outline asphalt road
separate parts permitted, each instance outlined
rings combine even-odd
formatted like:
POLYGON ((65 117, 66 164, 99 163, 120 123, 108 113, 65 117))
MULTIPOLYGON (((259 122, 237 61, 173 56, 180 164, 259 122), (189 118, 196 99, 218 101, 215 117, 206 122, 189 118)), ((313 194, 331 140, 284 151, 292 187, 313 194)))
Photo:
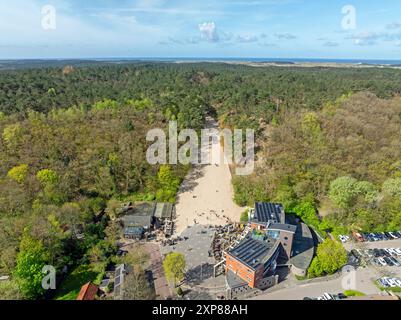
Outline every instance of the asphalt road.
MULTIPOLYGON (((267 293, 253 298, 255 300, 303 300, 304 297, 318 297, 325 293, 337 294, 351 288, 349 288, 343 283, 347 283, 348 275, 347 278, 342 277, 332 280, 315 283, 303 283, 300 281, 293 281, 294 283, 288 287, 271 293, 267 293)), ((356 270, 354 280, 355 280, 353 289, 367 294, 377 294, 381 291, 373 284, 373 280, 377 277, 377 271, 370 268, 365 268, 356 270)))

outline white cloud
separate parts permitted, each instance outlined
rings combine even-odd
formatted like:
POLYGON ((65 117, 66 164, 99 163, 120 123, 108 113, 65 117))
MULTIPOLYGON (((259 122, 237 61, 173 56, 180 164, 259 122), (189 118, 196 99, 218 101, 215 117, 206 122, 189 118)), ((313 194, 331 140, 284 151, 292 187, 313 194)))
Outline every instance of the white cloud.
POLYGON ((278 33, 274 35, 276 36, 275 37, 280 40, 292 40, 297 39, 297 36, 294 35, 289 33, 278 33))
POLYGON ((258 37, 250 35, 239 35, 236 37, 236 41, 240 43, 249 43, 256 42, 258 41, 258 37))
POLYGON ((219 40, 219 36, 217 31, 216 26, 214 22, 204 22, 206 23, 199 24, 199 30, 201 34, 201 38, 209 42, 218 42, 219 40))

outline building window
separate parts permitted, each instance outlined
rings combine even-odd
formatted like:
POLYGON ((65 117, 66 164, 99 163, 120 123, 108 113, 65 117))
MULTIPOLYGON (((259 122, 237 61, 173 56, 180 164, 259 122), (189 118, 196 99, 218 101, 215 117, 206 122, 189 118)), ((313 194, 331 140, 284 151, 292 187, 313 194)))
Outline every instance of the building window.
POLYGON ((287 246, 286 242, 285 244, 284 242, 284 246, 287 246))
POLYGON ((288 240, 288 237, 284 237, 285 240, 288 240))

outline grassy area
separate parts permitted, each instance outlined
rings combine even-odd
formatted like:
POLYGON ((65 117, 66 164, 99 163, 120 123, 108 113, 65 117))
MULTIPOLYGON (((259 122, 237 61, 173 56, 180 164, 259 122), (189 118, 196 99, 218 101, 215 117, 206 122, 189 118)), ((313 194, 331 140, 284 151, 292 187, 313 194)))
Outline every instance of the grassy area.
POLYGON ((355 290, 348 290, 343 293, 348 297, 353 297, 363 296, 367 295, 363 293, 355 290))
POLYGON ((390 291, 396 293, 401 293, 401 288, 399 287, 384 287, 380 286, 380 284, 376 281, 375 280, 375 285, 382 291, 390 291))
POLYGON ((84 265, 78 267, 72 271, 62 283, 56 294, 54 298, 56 300, 76 300, 82 286, 88 282, 96 282, 98 277, 98 273, 92 270, 89 266, 84 265))

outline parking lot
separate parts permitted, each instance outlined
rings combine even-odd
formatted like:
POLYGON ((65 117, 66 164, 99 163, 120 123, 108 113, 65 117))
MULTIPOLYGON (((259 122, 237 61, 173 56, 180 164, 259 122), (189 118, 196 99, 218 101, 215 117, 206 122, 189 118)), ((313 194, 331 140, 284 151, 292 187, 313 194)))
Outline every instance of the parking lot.
MULTIPOLYGON (((401 238, 397 239, 376 241, 371 238, 371 241, 357 242, 351 239, 343 244, 346 250, 353 253, 355 255, 360 259, 360 265, 365 267, 364 270, 370 270, 371 274, 377 277, 373 280, 378 280, 384 278, 397 279, 401 278, 401 257, 400 253, 401 249, 401 238)), ((394 283, 390 281, 394 286, 398 286, 396 282, 394 283)), ((382 282, 386 284, 386 281, 382 282)))
MULTIPOLYGON (((342 293, 349 288, 344 287, 344 276, 333 279, 328 279, 322 278, 319 282, 307 283, 294 279, 290 279, 283 283, 281 285, 280 289, 273 289, 259 296, 252 298, 254 300, 302 300, 306 297, 316 298, 323 295, 326 292, 332 294, 342 293)), ((356 270, 355 277, 355 286, 353 289, 364 293, 368 295, 373 294, 379 294, 380 292, 379 288, 374 284, 374 280, 379 278, 380 274, 373 269, 367 268, 360 268, 356 270)))

